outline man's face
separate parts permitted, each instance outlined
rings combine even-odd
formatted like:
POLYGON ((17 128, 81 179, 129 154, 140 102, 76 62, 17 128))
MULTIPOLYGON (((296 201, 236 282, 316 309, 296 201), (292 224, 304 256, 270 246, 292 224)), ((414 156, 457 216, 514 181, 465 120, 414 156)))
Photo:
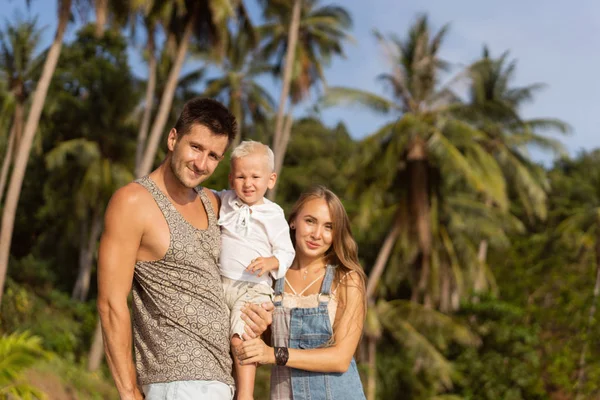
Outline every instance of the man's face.
POLYGON ((172 128, 168 138, 168 148, 172 152, 170 165, 174 174, 183 185, 188 188, 194 188, 211 176, 217 166, 222 159, 227 147, 228 141, 227 135, 216 135, 211 132, 210 129, 202 125, 194 124, 188 133, 184 135, 178 134, 176 130, 172 128))

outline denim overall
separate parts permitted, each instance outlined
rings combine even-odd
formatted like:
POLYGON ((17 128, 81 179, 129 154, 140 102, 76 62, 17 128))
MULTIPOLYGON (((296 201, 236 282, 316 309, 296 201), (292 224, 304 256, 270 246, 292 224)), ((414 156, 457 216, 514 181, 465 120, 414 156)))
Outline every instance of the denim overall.
MULTIPOLYGON (((310 349, 327 346, 333 334, 327 306, 330 298, 331 288, 335 275, 336 266, 328 266, 318 297, 319 305, 313 308, 299 308, 287 309, 283 307, 282 302, 285 280, 284 278, 277 280, 275 286, 275 310, 273 316, 273 345, 279 347, 283 346, 295 349, 310 349), (286 335, 287 329, 290 335, 286 335)), ((292 368, 275 366, 275 374, 283 375, 289 371, 291 376, 291 390, 294 400, 364 400, 365 396, 357 369, 355 360, 353 358, 347 371, 343 373, 312 372, 292 368)), ((273 388, 271 398, 281 399, 282 395, 274 395, 273 388)))

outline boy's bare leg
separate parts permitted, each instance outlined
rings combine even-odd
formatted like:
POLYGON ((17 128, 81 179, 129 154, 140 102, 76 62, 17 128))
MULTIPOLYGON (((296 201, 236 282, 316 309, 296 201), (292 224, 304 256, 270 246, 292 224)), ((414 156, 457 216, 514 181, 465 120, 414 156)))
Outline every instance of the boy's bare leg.
POLYGON ((236 386, 236 400, 253 400, 253 391, 255 382, 256 366, 254 363, 250 364, 240 365, 239 360, 235 351, 236 347, 242 344, 243 340, 236 334, 231 338, 231 344, 234 361, 234 366, 236 386))

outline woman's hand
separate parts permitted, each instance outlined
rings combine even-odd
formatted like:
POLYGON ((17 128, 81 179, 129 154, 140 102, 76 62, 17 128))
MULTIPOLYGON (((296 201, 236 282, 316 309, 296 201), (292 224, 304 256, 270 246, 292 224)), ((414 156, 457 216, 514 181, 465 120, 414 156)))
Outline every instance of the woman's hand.
POLYGON ((266 364, 275 364, 275 360, 274 349, 266 345, 263 340, 259 338, 249 340, 245 341, 239 346, 236 349, 237 356, 241 364, 245 365, 253 363, 266 364))
POLYGON ((274 309, 274 305, 270 301, 262 304, 247 304, 242 310, 241 318, 245 321, 245 332, 242 339, 247 340, 258 337, 265 331, 272 322, 272 313, 274 309))

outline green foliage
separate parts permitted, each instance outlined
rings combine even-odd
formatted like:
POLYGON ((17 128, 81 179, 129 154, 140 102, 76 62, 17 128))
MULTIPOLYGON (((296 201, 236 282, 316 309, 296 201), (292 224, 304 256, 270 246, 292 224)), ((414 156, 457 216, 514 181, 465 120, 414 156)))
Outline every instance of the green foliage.
POLYGON ((24 382, 23 376, 23 372, 37 362, 49 358, 49 354, 42 347, 40 338, 33 336, 27 332, 21 333, 14 333, 10 335, 4 335, 0 337, 0 399, 10 400, 13 396, 20 399, 47 399, 43 392, 24 382))
POLYGON ((464 304, 457 316, 465 321, 481 338, 481 345, 477 348, 453 349, 449 357, 453 362, 460 377, 453 392, 465 399, 491 400, 495 399, 518 400, 548 399, 543 380, 543 370, 538 352, 539 343, 539 331, 525 320, 523 310, 513 305, 491 298, 480 298, 478 303, 464 304))
POLYGON ((75 394, 79 399, 102 400, 118 400, 119 398, 116 388, 112 381, 97 373, 91 373, 85 370, 85 366, 81 363, 77 363, 58 357, 52 357, 49 361, 36 365, 35 372, 49 380, 56 381, 59 385, 64 387, 65 392, 75 394))
POLYGON ((65 359, 74 360, 87 354, 96 323, 95 304, 91 303, 82 303, 70 300, 67 294, 54 290, 49 291, 43 298, 24 287, 9 281, 7 285, 1 308, 0 319, 0 332, 11 332, 24 329, 31 332, 42 340, 44 348, 58 354, 65 359))
MULTIPOLYGON (((560 143, 539 134, 549 128, 565 134, 569 126, 553 118, 526 120, 520 115, 523 105, 537 95, 542 85, 513 86, 517 64, 505 53, 494 59, 486 48, 482 57, 463 71, 469 83, 468 97, 462 100, 438 82, 449 64, 438 56, 448 32, 447 25, 435 31, 426 16, 420 16, 405 37, 375 33, 393 67, 378 77, 392 95, 388 98, 349 88, 331 88, 323 103, 357 103, 398 119, 359 141, 351 139, 343 123, 327 127, 316 113, 295 120, 276 199, 287 210, 308 186, 324 183, 341 197, 351 217, 363 264, 369 272, 393 223, 400 215, 400 233, 376 291, 380 301, 368 311, 366 334, 381 338, 377 346, 377 397, 422 400, 588 398, 600 396, 600 352, 596 338, 600 336, 597 314, 591 315, 600 225, 600 152, 583 153, 573 160, 563 159, 548 170, 527 158, 527 145, 561 153, 560 143), (426 306, 409 301, 418 284, 424 254, 418 233, 415 191, 429 207, 430 269, 425 288, 426 306), (426 156, 425 179, 412 176, 415 144, 422 144, 426 156), (483 240, 490 248, 487 260, 478 260, 483 240), (497 291, 500 300, 482 295, 479 291, 497 291)), ((35 370, 59 376, 63 384, 82 398, 117 398, 114 387, 101 376, 82 372, 96 320, 95 304, 74 302, 68 298, 77 273, 79 252, 90 220, 100 215, 114 190, 132 179, 142 82, 135 77, 127 57, 130 46, 120 32, 113 28, 97 39, 92 25, 81 27, 72 43, 65 43, 49 92, 19 203, 9 269, 10 275, 0 310, 0 333, 26 329, 36 337, 10 335, 0 339, 0 399, 5 398, 5 377, 20 383, 23 370, 49 349, 59 355, 35 370), (5 356, 6 349, 19 356, 5 356)), ((214 35, 194 38, 201 49, 210 42, 220 71, 191 67, 179 80, 167 126, 173 124, 184 102, 205 88, 204 94, 222 99, 244 122, 244 137, 270 143, 274 102, 256 78, 267 70, 279 75, 285 58, 291 1, 263 2, 265 25, 260 28, 260 52, 256 51, 243 2, 202 2, 196 34, 210 31, 214 35), (233 12, 232 3, 241 10, 241 25, 222 24, 233 12)), ((334 56, 342 55, 353 19, 342 7, 304 0, 291 87, 292 102, 297 103, 324 80, 324 69, 334 56)), ((0 149, 4 152, 16 100, 13 92, 19 83, 29 95, 39 74, 40 57, 34 58, 40 35, 33 19, 19 27, 8 22, 0 37, 0 149)), ((154 46, 159 55, 153 115, 173 64, 173 50, 188 17, 181 6, 193 1, 148 2, 145 18, 151 31, 162 25, 166 43, 154 46)), ((215 189, 226 189, 229 166, 226 160, 204 185, 215 189)), ((267 398, 269 367, 259 367, 255 398, 267 398)), ((164 157, 164 145, 156 159, 164 157)))
POLYGON ((298 198, 302 192, 311 186, 320 184, 326 186, 339 195, 344 200, 349 202, 353 199, 343 196, 349 178, 346 167, 348 156, 356 151, 356 142, 351 139, 344 125, 340 124, 334 127, 328 127, 316 118, 306 118, 295 122, 292 128, 292 133, 280 180, 278 192, 278 202, 284 207, 292 205, 298 198))

